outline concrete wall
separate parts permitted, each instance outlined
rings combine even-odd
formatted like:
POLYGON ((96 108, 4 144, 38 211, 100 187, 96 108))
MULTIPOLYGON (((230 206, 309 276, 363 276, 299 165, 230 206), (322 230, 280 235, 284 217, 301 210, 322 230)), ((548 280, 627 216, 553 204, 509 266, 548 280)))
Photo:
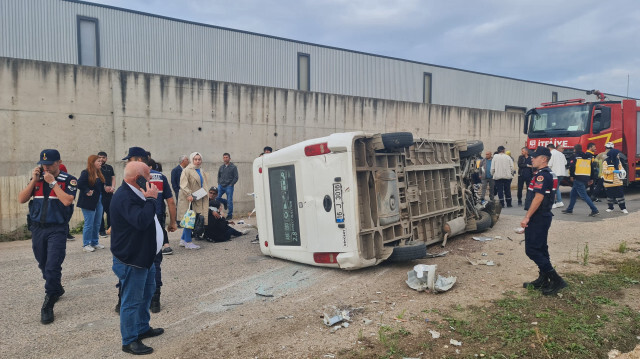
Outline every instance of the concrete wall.
MULTIPOLYGON (((502 144, 516 154, 526 139, 521 131, 522 115, 503 112, 307 92, 157 75, 0 57, 0 129, 6 138, 0 144, 0 177, 27 176, 37 161, 39 152, 42 148, 57 148, 61 153, 63 162, 72 174, 77 175, 85 168, 87 156, 106 150, 120 183, 124 164, 120 160, 131 146, 140 146, 152 152, 152 157, 163 164, 165 174, 169 175, 180 155, 197 151, 202 153, 204 160, 203 167, 215 178, 223 152, 229 152, 239 169, 240 179, 235 190, 236 214, 241 215, 253 209, 252 199, 246 193, 252 192, 251 163, 265 145, 281 148, 296 142, 337 132, 360 130, 375 132, 409 131, 420 137, 459 139, 482 139, 487 147, 493 149, 502 144)), ((16 203, 15 192, 2 187, 0 194, 0 231, 10 230, 23 222, 22 209, 6 209, 16 203)), ((6 179, 0 184, 14 182, 6 179)), ((81 213, 74 218, 80 221, 81 213)))

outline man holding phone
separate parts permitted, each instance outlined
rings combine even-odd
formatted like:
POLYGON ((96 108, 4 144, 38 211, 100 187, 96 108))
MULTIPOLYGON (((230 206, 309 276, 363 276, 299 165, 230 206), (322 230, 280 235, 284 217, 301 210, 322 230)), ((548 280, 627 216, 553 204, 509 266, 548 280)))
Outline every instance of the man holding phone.
POLYGON ((33 198, 29 205, 29 211, 30 229, 32 233, 32 248, 39 267, 45 280, 45 298, 41 310, 41 321, 44 325, 54 321, 53 306, 64 293, 61 283, 61 269, 66 253, 67 231, 69 219, 73 213, 73 202, 75 198, 77 182, 76 178, 60 170, 60 153, 54 149, 45 149, 40 154, 39 166, 33 169, 30 182, 18 195, 18 203, 25 203, 33 198))
POLYGON ((154 260, 161 250, 163 241, 163 233, 156 212, 158 188, 150 182, 151 178, 150 168, 144 162, 130 161, 125 167, 123 183, 115 193, 111 203, 112 215, 111 250, 113 257, 113 271, 118 276, 121 292, 120 329, 122 337, 122 351, 136 355, 152 353, 153 349, 143 344, 143 339, 164 334, 164 329, 149 327, 150 316, 149 308, 153 294, 156 288, 154 260))

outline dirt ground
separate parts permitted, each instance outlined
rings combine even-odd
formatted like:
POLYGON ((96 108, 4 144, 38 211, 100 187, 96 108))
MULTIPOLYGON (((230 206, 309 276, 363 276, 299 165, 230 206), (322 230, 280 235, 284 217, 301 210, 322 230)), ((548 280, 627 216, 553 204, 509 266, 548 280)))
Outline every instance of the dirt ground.
MULTIPOLYGON (((250 243, 257 231, 224 243, 199 242, 202 248, 194 252, 177 246, 179 233, 169 235, 176 254, 163 258, 162 312, 152 315, 151 326, 165 328, 165 335, 144 340, 156 350, 150 358, 338 358, 340 350, 356 347, 359 336, 377 338, 379 325, 402 326, 413 333, 425 333, 434 326, 424 320, 432 315, 422 311, 434 309, 448 310, 455 306, 482 305, 501 297, 505 291, 523 291, 522 282, 535 278, 537 271, 534 264, 524 254, 523 236, 513 233, 524 213, 521 207, 505 209, 497 226, 480 236, 503 238, 484 242, 475 241, 470 234, 452 238, 444 250, 439 246, 429 247, 430 254, 449 250, 447 256, 399 264, 386 264, 355 271, 318 268, 263 256, 258 245, 250 243), (416 292, 406 285, 407 272, 420 263, 438 265, 438 274, 457 276, 457 283, 449 292, 438 294, 416 292), (323 323, 323 312, 333 308, 357 308, 350 326, 332 333, 323 323), (466 258, 494 260, 496 266, 471 266, 466 258), (273 297, 259 296, 256 291, 273 297)), ((119 317, 114 311, 117 295, 108 238, 100 239, 107 249, 89 253, 82 252, 80 235, 75 240, 67 243, 67 255, 63 267, 63 284, 67 292, 55 306, 55 322, 46 326, 39 323, 39 311, 43 297, 43 282, 28 241, 0 243, 0 358, 95 358, 128 357, 120 348, 119 317)), ((579 201, 574 215, 565 215, 556 210, 550 233, 550 253, 559 273, 572 272, 594 273, 603 269, 598 262, 638 256, 640 241, 637 223, 640 219, 640 190, 626 196, 631 214, 605 213, 606 204, 597 204, 603 214, 595 218, 587 217, 587 206, 579 201), (585 244, 589 249, 589 266, 581 265, 585 244), (617 253, 618 246, 625 240, 630 250, 627 254, 617 253)), ((640 310, 636 297, 624 301, 635 310, 640 310)), ((447 345, 450 338, 443 335, 437 344, 447 345)), ((429 358, 428 353, 414 353, 416 357, 429 358)))

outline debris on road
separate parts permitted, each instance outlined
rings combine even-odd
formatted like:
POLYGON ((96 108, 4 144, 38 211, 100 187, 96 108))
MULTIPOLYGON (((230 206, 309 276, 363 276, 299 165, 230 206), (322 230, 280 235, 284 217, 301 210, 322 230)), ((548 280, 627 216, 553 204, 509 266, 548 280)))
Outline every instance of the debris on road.
POLYGON ((256 290, 255 294, 259 296, 266 297, 272 297, 275 296, 271 293, 265 290, 264 288, 260 287, 256 290))
POLYGON ((429 332, 432 336, 433 339, 435 339, 439 338, 441 334, 437 331, 433 330, 429 330, 429 332))
POLYGON ((494 261, 484 259, 475 261, 470 259, 467 256, 466 258, 469 263, 475 266, 480 265, 494 266, 495 265, 494 261))
POLYGON ((449 253, 449 251, 443 251, 443 252, 436 254, 431 254, 427 252, 427 253, 425 258, 432 258, 439 257, 443 257, 449 253))
POLYGON ((276 320, 291 319, 295 317, 292 315, 287 315, 289 316, 285 316, 277 317, 276 320))
POLYGON ((456 346, 461 346, 462 344, 462 342, 452 339, 450 339, 450 344, 456 346))
POLYGON ((476 236, 472 237, 472 238, 477 241, 484 242, 489 241, 494 239, 491 237, 477 237, 476 236))
POLYGON ((222 306, 232 306, 243 305, 243 303, 241 302, 237 303, 232 303, 222 304, 222 306))
POLYGON ((438 274, 437 281, 435 272, 438 265, 430 265, 420 264, 415 266, 413 270, 407 272, 407 278, 406 282, 409 287, 417 291, 425 291, 428 289, 437 293, 449 290, 455 283, 457 279, 456 277, 443 277, 438 274))
POLYGON ((454 276, 448 277, 444 277, 440 275, 439 274, 434 287, 436 293, 447 291, 452 288, 455 283, 457 279, 458 278, 454 276))
POLYGON ((323 320, 325 325, 329 326, 346 321, 351 321, 350 311, 345 309, 344 310, 340 310, 334 307, 333 306, 333 311, 329 312, 325 311, 323 320))
POLYGON ((517 227, 519 228, 514 228, 514 232, 518 234, 523 234, 525 229, 522 227, 517 227))

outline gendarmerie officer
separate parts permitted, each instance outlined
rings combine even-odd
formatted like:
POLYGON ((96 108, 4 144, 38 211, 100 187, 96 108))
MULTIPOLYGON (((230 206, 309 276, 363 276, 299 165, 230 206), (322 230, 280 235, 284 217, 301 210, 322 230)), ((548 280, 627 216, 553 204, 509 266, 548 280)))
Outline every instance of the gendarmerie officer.
POLYGON ((526 214, 520 225, 525 229, 525 253, 539 267, 539 276, 535 281, 523 283, 525 288, 531 286, 536 289, 541 289, 544 295, 551 295, 556 293, 561 289, 567 286, 566 282, 558 275, 551 264, 547 241, 548 233, 552 220, 553 215, 551 212, 558 184, 557 176, 548 168, 548 162, 551 156, 550 150, 540 145, 533 154, 531 154, 533 167, 536 171, 530 181, 525 202, 526 214))
POLYGON ((31 181, 18 195, 19 203, 25 203, 33 197, 33 199, 29 204, 30 229, 32 233, 32 248, 39 267, 45 280, 45 297, 41 312, 41 321, 44 325, 54 321, 53 306, 64 292, 61 282, 61 271, 66 252, 67 234, 67 226, 73 212, 73 202, 75 198, 77 182, 76 178, 60 170, 60 153, 54 149, 44 149, 40 155, 39 167, 33 168, 31 181))

